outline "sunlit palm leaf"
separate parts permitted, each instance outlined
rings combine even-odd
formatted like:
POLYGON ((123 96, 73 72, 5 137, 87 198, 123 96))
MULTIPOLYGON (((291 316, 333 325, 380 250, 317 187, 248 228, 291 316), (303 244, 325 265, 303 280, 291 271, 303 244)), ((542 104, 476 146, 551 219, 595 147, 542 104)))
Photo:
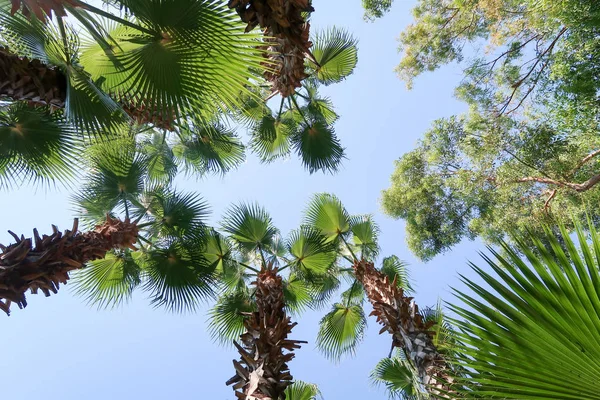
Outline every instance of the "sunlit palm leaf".
POLYGON ((303 87, 305 88, 308 96, 306 105, 302 109, 305 114, 312 120, 316 120, 323 121, 326 125, 331 125, 335 123, 339 117, 335 111, 331 100, 327 97, 321 97, 318 92, 317 86, 305 83, 303 87))
POLYGON ((147 161, 147 176, 152 184, 162 183, 167 184, 173 180, 177 172, 177 166, 171 146, 168 144, 164 135, 158 132, 154 132, 141 142, 141 152, 146 155, 147 161))
POLYGON ((107 214, 112 218, 116 217, 114 210, 120 200, 119 198, 109 199, 99 198, 94 191, 83 189, 72 196, 72 201, 74 205, 75 211, 80 220, 80 225, 90 230, 96 226, 102 224, 106 219, 107 214))
POLYGON ((14 104, 0 108, 0 188, 28 181, 47 183, 54 182, 68 183, 80 169, 76 165, 76 155, 82 150, 77 142, 78 136, 75 129, 62 119, 60 113, 50 114, 48 110, 43 108, 32 108, 23 103, 14 104))
POLYGON ((291 256, 292 267, 299 270, 303 274, 314 274, 321 275, 326 273, 337 258, 336 248, 332 243, 327 241, 327 237, 321 234, 317 229, 305 226, 300 229, 293 231, 288 238, 286 245, 288 251, 291 256))
POLYGON ((325 193, 315 194, 309 203, 305 213, 304 223, 318 230, 331 241, 336 239, 350 230, 350 218, 346 210, 339 199, 333 195, 325 193))
POLYGON ((376 385, 384 385, 391 399, 412 400, 424 400, 429 399, 428 394, 422 390, 419 380, 418 373, 414 368, 399 351, 394 357, 382 359, 375 367, 370 376, 372 382, 376 385))
POLYGON ((286 308, 292 312, 292 314, 297 315, 301 314, 311 304, 312 300, 311 292, 309 286, 298 276, 294 274, 291 274, 283 283, 283 289, 286 308))
POLYGON ((236 15, 221 1, 172 0, 168 1, 146 0, 125 2, 142 30, 121 25, 109 33, 119 45, 114 48, 113 55, 124 68, 120 68, 95 46, 83 50, 82 63, 95 79, 104 78, 103 89, 118 95, 123 99, 142 100, 149 111, 160 114, 165 118, 171 118, 175 115, 188 114, 193 110, 193 115, 211 115, 223 107, 231 109, 239 105, 241 94, 256 76, 252 70, 263 71, 260 63, 264 61, 258 48, 258 36, 253 34, 244 35, 236 15))
POLYGON ((341 294, 343 304, 352 305, 362 306, 365 299, 365 293, 363 287, 359 281, 355 280, 348 289, 341 294))
POLYGON ((321 170, 325 172, 335 172, 339 168, 340 164, 344 157, 344 150, 332 127, 328 126, 324 122, 316 120, 309 125, 303 124, 291 138, 292 146, 301 159, 303 165, 312 173, 321 170))
POLYGON ((100 308, 116 307, 130 300, 133 291, 141 282, 141 273, 143 266, 138 263, 140 260, 140 253, 127 250, 120 252, 110 252, 106 254, 105 258, 90 262, 84 269, 78 271, 73 277, 75 293, 85 298, 87 302, 100 308))
POLYGON ((287 387, 285 391, 285 396, 286 400, 318 400, 323 398, 321 393, 317 385, 312 384, 296 380, 293 384, 287 387))
POLYGON ((194 311, 198 306, 200 301, 205 300, 213 295, 213 286, 214 273, 201 252, 203 245, 197 242, 174 241, 165 248, 152 248, 146 254, 145 260, 146 268, 144 289, 150 293, 151 303, 157 307, 164 307, 173 312, 194 311))
POLYGON ((255 124, 252 133, 252 138, 250 142, 250 147, 252 151, 256 153, 262 162, 270 162, 277 159, 287 157, 290 152, 290 142, 296 123, 288 118, 277 120, 269 114, 261 118, 259 122, 255 124))
POLYGON ((516 238, 517 251, 504 244, 502 255, 490 248, 493 257, 484 257, 493 274, 473 265, 474 272, 486 283, 485 287, 463 276, 463 281, 475 294, 455 291, 462 304, 450 308, 465 320, 455 322, 463 333, 459 337, 464 344, 460 349, 459 364, 468 370, 469 377, 458 381, 468 386, 464 393, 464 398, 482 398, 488 396, 512 399, 599 399, 597 374, 600 369, 600 341, 597 336, 600 329, 600 241, 593 225, 588 226, 593 242, 589 244, 581 226, 576 224, 580 253, 564 228, 561 235, 547 233, 546 241, 551 247, 544 246, 540 237, 532 235, 516 238), (568 254, 563 253, 559 239, 563 241, 568 254), (526 255, 523 260, 519 253, 526 255))
POLYGON ((380 251, 378 243, 378 237, 380 230, 378 226, 374 220, 372 215, 362 215, 358 216, 353 216, 350 221, 353 241, 353 243, 360 251, 363 259, 370 260, 376 258, 380 251))
POLYGON ((271 245, 275 235, 278 233, 277 229, 273 226, 271 218, 265 209, 256 204, 242 204, 231 207, 227 212, 222 225, 224 231, 228 233, 231 239, 239 245, 243 249, 247 251, 253 251, 257 249, 268 249, 271 245))
POLYGON ((394 255, 386 257, 382 260, 381 272, 388 276, 391 283, 395 279, 398 287, 403 289, 406 294, 412 293, 414 291, 411 284, 410 275, 408 268, 408 264, 404 262, 394 255))
POLYGON ((196 193, 181 193, 160 189, 158 189, 146 195, 150 198, 148 210, 145 212, 151 215, 151 224, 147 228, 150 236, 154 238, 181 238, 196 239, 203 238, 206 231, 206 227, 204 221, 207 217, 209 213, 207 204, 196 193))
POLYGON ((322 83, 327 85, 341 81, 352 73, 357 63, 357 40, 350 35, 346 30, 334 27, 317 34, 314 39, 314 45, 312 52, 317 61, 320 66, 315 66, 311 63, 308 64, 315 70, 317 79, 322 83))
POLYGON ((367 323, 362 307, 358 306, 347 306, 338 303, 334 305, 331 311, 322 318, 316 343, 317 348, 327 357, 333 360, 337 361, 343 356, 348 354, 353 355, 357 347, 363 339, 367 323))
POLYGON ((186 126, 181 131, 181 140, 175 145, 174 150, 176 156, 183 164, 188 172, 196 173, 200 176, 209 173, 219 173, 223 174, 237 167, 244 161, 245 157, 244 147, 240 140, 236 135, 234 131, 228 129, 220 123, 213 123, 200 126, 186 126))
POLYGON ((246 330, 243 324, 245 317, 242 313, 247 313, 255 311, 255 305, 246 291, 237 291, 220 296, 215 306, 209 312, 208 324, 210 333, 213 339, 221 344, 227 344, 231 345, 233 340, 239 340, 239 336, 246 330))

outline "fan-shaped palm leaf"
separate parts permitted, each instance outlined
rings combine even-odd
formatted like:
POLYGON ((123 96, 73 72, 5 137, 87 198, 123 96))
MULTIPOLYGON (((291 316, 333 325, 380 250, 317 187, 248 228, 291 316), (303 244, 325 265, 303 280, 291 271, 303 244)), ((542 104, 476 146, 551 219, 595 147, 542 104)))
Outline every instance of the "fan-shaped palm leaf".
POLYGON ((326 97, 320 97, 317 86, 306 82, 303 86, 307 92, 306 105, 302 107, 302 111, 307 115, 309 119, 323 121, 326 125, 331 125, 335 123, 339 117, 334 108, 330 98, 326 97))
POLYGON ((78 169, 74 167, 75 163, 75 155, 81 150, 77 143, 77 135, 75 129, 63 120, 59 113, 50 114, 48 109, 42 108, 32 108, 23 103, 16 103, 11 105, 0 108, 0 188, 28 180, 46 182, 69 182, 78 169))
POLYGON ((430 398, 426 392, 422 391, 417 372, 411 364, 406 359, 400 350, 391 358, 384 358, 379 362, 371 373, 370 377, 372 382, 376 385, 384 385, 390 397, 391 398, 405 400, 425 400, 430 398))
POLYGON ((404 290, 404 293, 409 294, 413 292, 413 290, 410 279, 410 275, 408 269, 408 264, 401 260, 397 256, 394 255, 383 258, 381 266, 380 271, 389 277, 390 282, 396 281, 396 285, 404 290))
POLYGON ((243 324, 245 317, 244 313, 249 313, 255 311, 255 304, 251 299, 249 293, 244 290, 239 290, 234 292, 225 294, 220 296, 216 304, 209 312, 209 329, 213 339, 221 344, 226 344, 231 345, 233 340, 238 340, 240 335, 246 330, 243 324))
POLYGON ((278 120, 270 115, 267 115, 261 118, 260 122, 256 123, 252 131, 252 138, 250 142, 250 147, 258 156, 264 162, 270 162, 276 159, 287 157, 290 152, 291 135, 293 134, 297 124, 289 118, 285 117, 278 120))
POLYGON ((147 163, 147 176, 151 184, 168 184, 174 179, 177 172, 177 166, 171 146, 167 143, 165 135, 155 131, 152 134, 144 138, 140 145, 140 151, 146 155, 147 163))
POLYGON ((337 257, 336 249, 332 242, 328 242, 326 237, 314 228, 306 226, 292 232, 287 241, 286 246, 291 258, 292 267, 298 270, 304 275, 309 275, 314 274, 321 275, 327 272, 335 261, 337 257))
POLYGON ((184 165, 188 172, 193 172, 201 176, 207 173, 225 173, 235 168, 243 162, 245 158, 244 147, 234 131, 229 130, 219 123, 183 127, 180 135, 181 141, 175 145, 174 150, 176 156, 184 165))
POLYGON ((333 195, 325 193, 315 194, 309 203, 305 213, 304 223, 309 226, 313 227, 319 231, 331 241, 336 239, 350 230, 350 218, 346 210, 339 199, 333 195))
POLYGON ((264 61, 258 48, 258 36, 253 34, 244 35, 236 16, 222 2, 211 0, 172 0, 166 1, 150 0, 126 1, 127 7, 136 18, 134 27, 121 25, 109 33, 118 45, 113 47, 112 58, 118 60, 117 65, 95 45, 83 50, 81 61, 94 79, 104 78, 103 88, 120 97, 123 101, 144 102, 147 111, 166 118, 188 114, 192 110, 195 115, 212 115, 223 107, 232 108, 239 105, 240 95, 255 76, 253 70, 263 71, 260 63, 264 61))
POLYGON ((298 276, 292 273, 287 279, 283 281, 283 290, 286 309, 290 311, 292 314, 297 315, 301 314, 312 303, 312 299, 310 287, 298 276))
POLYGON ((233 206, 229 209, 224 219, 222 226, 224 231, 228 233, 233 241, 246 251, 253 251, 259 249, 263 250, 268 249, 271 245, 275 235, 278 233, 277 229, 273 226, 271 218, 265 209, 256 204, 242 204, 233 206))
POLYGON ((365 299, 365 292, 360 282, 356 280, 350 285, 350 288, 345 291, 341 294, 343 304, 349 305, 353 305, 362 306, 365 299))
POLYGON ((361 257, 364 259, 374 259, 379 253, 380 249, 378 243, 379 228, 371 215, 361 215, 359 216, 353 216, 350 221, 353 241, 353 245, 357 246, 361 253, 361 257))
POLYGON ((321 393, 317 385, 308 383, 301 381, 296 380, 293 384, 287 387, 285 391, 285 396, 286 400, 318 400, 323 398, 321 393))
POLYGON ((202 254, 203 244, 196 241, 174 241, 164 248, 151 248, 145 255, 144 261, 146 266, 144 289, 150 292, 151 303, 157 307, 164 307, 173 312, 194 311, 197 307, 199 302, 213 295, 213 286, 214 272, 202 254))
POLYGON ((91 304, 96 305, 100 308, 105 308, 118 306, 130 299, 134 289, 141 283, 141 273, 144 265, 140 265, 140 253, 126 250, 109 252, 104 258, 90 262, 84 269, 78 271, 74 277, 74 289, 76 294, 83 296, 91 304))
POLYGON ((348 306, 338 303, 333 306, 331 311, 322 318, 316 342, 317 348, 327 357, 333 360, 338 361, 343 355, 348 354, 353 355, 357 347, 363 339, 367 323, 362 307, 355 305, 348 306))
POLYGON ((328 126, 323 122, 318 120, 307 124, 302 124, 299 129, 295 132, 291 139, 292 146, 301 159, 303 165, 312 173, 319 170, 331 172, 336 172, 344 156, 344 150, 332 127, 328 126))
POLYGON ((312 52, 319 66, 309 63, 309 66, 314 69, 318 81, 326 85, 338 82, 342 80, 352 73, 357 63, 357 40, 351 36, 351 34, 344 30, 336 27, 317 33, 314 39, 314 45, 312 52))
POLYGON ((490 248, 493 257, 484 257, 493 274, 473 265, 474 272, 487 283, 485 287, 463 276, 463 281, 475 294, 454 291, 463 304, 454 305, 450 308, 465 320, 455 322, 463 333, 459 337, 464 344, 460 349, 459 364, 468 370, 469 377, 458 381, 468 386, 464 393, 465 398, 550 399, 600 399, 597 379, 600 369, 600 342, 598 333, 600 329, 600 241, 594 227, 590 224, 592 243, 588 244, 582 228, 577 224, 580 252, 564 228, 561 237, 548 232, 547 241, 551 247, 544 246, 540 237, 532 235, 514 239, 518 243, 516 251, 504 243, 502 255, 490 248), (562 250, 559 239, 564 242, 567 253, 562 250), (519 253, 525 254, 525 259, 521 259, 519 253))

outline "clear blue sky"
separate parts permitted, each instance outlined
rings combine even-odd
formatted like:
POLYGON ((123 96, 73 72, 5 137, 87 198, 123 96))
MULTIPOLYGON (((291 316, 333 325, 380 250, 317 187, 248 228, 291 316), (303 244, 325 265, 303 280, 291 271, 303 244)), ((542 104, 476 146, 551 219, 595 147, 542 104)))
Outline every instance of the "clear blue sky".
MULTIPOLYGON (((304 205, 314 192, 330 192, 340 197, 350 213, 373 213, 382 230, 381 243, 384 255, 394 254, 409 262, 417 290, 416 299, 421 306, 435 304, 438 298, 451 299, 449 286, 459 286, 458 273, 472 274, 466 260, 481 262, 476 252, 484 248, 479 242, 466 243, 426 264, 418 262, 408 251, 405 244, 404 224, 381 214, 379 200, 381 191, 387 187, 394 160, 412 148, 434 119, 460 112, 464 107, 451 96, 461 74, 457 67, 451 66, 419 78, 412 91, 408 91, 392 70, 399 60, 396 37, 411 20, 412 1, 395 0, 392 13, 374 23, 363 22, 360 1, 314 0, 313 30, 333 25, 349 28, 359 40, 359 62, 355 74, 346 81, 324 90, 332 99, 341 117, 335 126, 349 157, 337 175, 308 174, 294 157, 286 161, 263 166, 252 155, 243 166, 223 178, 213 177, 198 181, 180 181, 179 189, 199 192, 211 206, 213 222, 217 222, 229 204, 243 200, 259 202, 269 210, 276 224, 284 234, 299 225, 304 205)), ((14 309, 10 318, 0 316, 3 344, 0 362, 3 399, 15 400, 41 398, 49 400, 162 399, 233 399, 232 390, 223 383, 233 375, 232 359, 237 358, 237 351, 213 344, 206 331, 206 309, 195 314, 175 315, 151 308, 142 294, 135 296, 133 301, 117 310, 98 311, 85 305, 82 299, 74 296, 67 284, 56 296, 30 295, 27 310, 14 309)), ((390 336, 378 336, 379 326, 371 318, 365 340, 355 356, 334 366, 314 349, 317 324, 324 312, 309 312, 302 316, 291 338, 309 341, 290 364, 292 374, 297 379, 318 384, 326 399, 386 399, 385 392, 369 385, 369 373, 379 359, 388 355, 390 336)), ((7 229, 28 235, 35 226, 42 232, 49 231, 52 222, 62 228, 70 227, 73 215, 66 191, 25 189, 0 193, 1 224, 0 243, 11 242, 7 229)))

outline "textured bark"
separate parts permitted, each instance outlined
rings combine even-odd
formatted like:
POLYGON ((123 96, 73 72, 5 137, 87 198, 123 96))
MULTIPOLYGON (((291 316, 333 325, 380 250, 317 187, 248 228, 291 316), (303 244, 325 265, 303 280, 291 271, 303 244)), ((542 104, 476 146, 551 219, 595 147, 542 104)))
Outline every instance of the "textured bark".
MULTIPOLYGON (((57 67, 48 67, 38 60, 18 56, 11 53, 8 49, 0 47, 0 99, 10 99, 16 101, 25 101, 34 106, 44 106, 49 105, 52 109, 64 108, 66 100, 67 80, 66 76, 57 67)), ((173 131, 176 114, 174 110, 161 111, 154 108, 142 99, 132 99, 126 95, 119 95, 112 93, 111 95, 122 107, 132 120, 139 124, 152 124, 158 128, 173 131)))
POLYGON ((375 315, 379 323, 383 325, 381 333, 388 331, 393 336, 393 346, 402 348, 417 370, 421 382, 432 395, 447 399, 452 397, 441 393, 453 392, 449 386, 452 382, 452 378, 448 374, 448 366, 444 358, 437 350, 433 342, 434 332, 429 330, 435 322, 425 322, 418 311, 418 307, 410 297, 405 296, 402 289, 397 287, 396 281, 390 282, 388 277, 376 269, 372 263, 364 261, 355 262, 353 267, 357 278, 363 285, 368 298, 374 308, 371 315, 375 315))
POLYGON ((241 356, 240 361, 232 361, 237 374, 227 381, 226 385, 233 385, 237 398, 248 400, 260 399, 265 400, 285 400, 284 390, 293 382, 287 364, 294 356, 294 350, 300 348, 300 343, 307 342, 287 339, 288 335, 296 324, 291 322, 290 317, 286 316, 282 280, 281 276, 277 275, 277 269, 263 268, 256 278, 256 312, 249 313, 244 323, 247 332, 240 336, 242 344, 234 343, 241 356))
POLYGON ((25 294, 28 289, 35 295, 39 289, 48 297, 51 292, 56 293, 61 283, 66 284, 70 271, 82 268, 87 261, 103 258, 108 250, 128 248, 135 249, 134 244, 137 239, 138 229, 136 225, 128 220, 122 221, 107 217, 106 222, 89 232, 79 233, 77 219, 75 220, 72 230, 66 230, 62 233, 53 225, 53 234, 40 236, 34 228, 34 239, 20 237, 9 231, 17 242, 7 246, 0 245, 0 308, 9 315, 11 303, 16 303, 21 309, 27 305, 25 294))
POLYGON ((265 73, 265 77, 272 85, 272 92, 280 93, 283 97, 287 97, 295 93, 296 88, 300 87, 302 80, 306 78, 304 60, 312 44, 309 39, 310 24, 303 17, 301 12, 310 12, 314 11, 310 0, 230 0, 228 4, 230 8, 235 8, 242 21, 247 24, 246 31, 250 31, 259 25, 263 30, 266 43, 264 57, 269 60, 266 64, 269 68, 265 73))

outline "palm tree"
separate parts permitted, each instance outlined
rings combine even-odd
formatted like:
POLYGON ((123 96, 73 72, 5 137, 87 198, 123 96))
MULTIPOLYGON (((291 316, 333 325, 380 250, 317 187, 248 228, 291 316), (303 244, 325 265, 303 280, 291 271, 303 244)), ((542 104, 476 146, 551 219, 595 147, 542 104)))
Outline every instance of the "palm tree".
POLYGON ((311 384, 301 381, 295 381, 292 385, 288 386, 285 392, 285 396, 286 400, 318 400, 323 398, 321 393, 317 385, 311 384))
POLYGON ((531 234, 515 238, 515 248, 503 243, 501 253, 489 248, 490 256, 483 256, 490 273, 473 264, 473 270, 486 284, 479 284, 468 278, 462 277, 470 292, 455 290, 457 301, 450 308, 460 317, 453 322, 460 330, 460 342, 457 363, 465 368, 468 373, 465 377, 456 379, 463 397, 470 399, 496 398, 511 399, 600 399, 598 387, 600 364, 600 237, 590 222, 587 232, 575 221, 578 246, 562 226, 558 235, 549 228, 544 238, 531 234), (545 238, 549 246, 543 245, 545 238))
POLYGON ((214 336, 222 342, 232 340, 240 355, 240 361, 234 360, 236 374, 226 383, 233 386, 239 399, 284 399, 286 390, 291 390, 292 378, 287 364, 294 356, 294 352, 304 342, 287 338, 296 323, 292 323, 288 313, 298 313, 308 306, 315 306, 335 288, 336 284, 332 270, 335 259, 335 248, 325 243, 324 238, 313 230, 302 228, 291 233, 287 241, 282 241, 267 212, 257 205, 241 205, 231 207, 222 225, 226 237, 213 230, 211 243, 207 248, 207 258, 212 260, 216 271, 220 273, 222 284, 222 294, 211 314, 211 328, 214 336), (290 272, 284 276, 281 272, 286 270, 290 272), (234 339, 239 336, 241 344, 234 339))
POLYGON ((306 211, 305 223, 325 236, 327 240, 340 248, 344 258, 351 266, 340 270, 350 279, 350 288, 342 294, 342 298, 322 320, 316 346, 327 356, 333 359, 339 359, 344 353, 353 353, 363 337, 367 319, 363 310, 364 296, 368 298, 378 322, 383 325, 381 333, 388 331, 392 336, 392 347, 400 348, 418 373, 419 381, 427 390, 436 395, 449 390, 448 384, 452 384, 452 378, 449 373, 450 367, 434 342, 436 320, 427 321, 412 298, 407 295, 411 290, 405 264, 394 256, 384 258, 379 269, 373 263, 379 252, 377 241, 378 228, 371 216, 350 216, 341 203, 335 196, 327 194, 317 194, 310 203, 306 211))

